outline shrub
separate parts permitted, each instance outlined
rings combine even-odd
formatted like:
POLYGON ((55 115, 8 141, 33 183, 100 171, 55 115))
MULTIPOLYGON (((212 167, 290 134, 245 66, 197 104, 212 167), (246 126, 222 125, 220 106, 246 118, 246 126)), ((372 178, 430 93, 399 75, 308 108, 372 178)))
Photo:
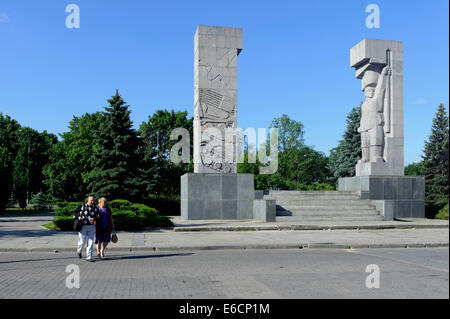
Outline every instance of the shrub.
POLYGON ((55 216, 55 218, 53 220, 53 224, 59 229, 63 231, 72 231, 73 229, 73 222, 74 220, 72 216, 55 216))
MULTIPOLYGON (((167 217, 159 216, 157 210, 143 204, 133 203, 128 200, 111 200, 108 204, 112 211, 115 227, 117 231, 124 230, 137 230, 149 227, 172 227, 173 223, 167 217)), ((73 230, 73 211, 77 208, 80 203, 72 202, 57 202, 58 208, 55 210, 56 216, 53 221, 54 225, 61 230, 73 230)))
POLYGON ((143 206, 141 210, 137 211, 133 210, 119 210, 113 211, 113 218, 116 230, 136 230, 148 227, 172 227, 173 225, 171 221, 166 217, 162 216, 158 216, 153 209, 144 205, 139 204, 143 206))
POLYGON ((448 203, 436 214, 435 218, 437 219, 440 219, 449 220, 449 203, 448 203))
POLYGON ((108 206, 114 211, 115 210, 125 210, 129 209, 132 204, 131 202, 127 200, 117 199, 108 202, 108 206))
POLYGON ((320 183, 314 182, 311 186, 311 190, 320 191, 322 191, 335 190, 335 186, 328 183, 320 183))
POLYGON ((55 215, 58 216, 73 216, 73 213, 80 204, 79 202, 58 202, 57 204, 56 202, 57 207, 55 210, 55 215))
POLYGON ((164 216, 179 216, 181 213, 180 195, 171 195, 173 196, 168 195, 169 196, 151 196, 145 200, 145 204, 156 209, 159 215, 164 216))

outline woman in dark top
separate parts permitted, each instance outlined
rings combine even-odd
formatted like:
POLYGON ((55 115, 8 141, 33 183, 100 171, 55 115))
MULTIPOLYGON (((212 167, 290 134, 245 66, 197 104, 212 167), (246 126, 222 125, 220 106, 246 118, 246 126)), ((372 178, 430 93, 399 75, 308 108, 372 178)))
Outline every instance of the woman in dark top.
POLYGON ((97 253, 100 259, 104 259, 104 251, 110 241, 111 233, 115 227, 113 222, 111 209, 107 205, 107 199, 103 197, 98 200, 98 208, 100 212, 100 218, 98 218, 95 224, 96 238, 95 242, 97 245, 97 253))

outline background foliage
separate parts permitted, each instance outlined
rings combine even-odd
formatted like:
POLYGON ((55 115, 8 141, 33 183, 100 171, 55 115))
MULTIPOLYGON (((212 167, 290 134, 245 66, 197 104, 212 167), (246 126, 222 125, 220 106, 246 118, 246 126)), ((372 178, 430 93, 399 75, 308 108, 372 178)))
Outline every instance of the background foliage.
MULTIPOLYGON (((193 118, 188 116, 188 112, 161 109, 152 114, 135 131, 131 120, 129 107, 117 91, 109 100, 103 112, 87 113, 79 117, 74 116, 68 125, 68 130, 58 137, 45 131, 41 132, 22 126, 7 115, 0 114, 0 212, 9 205, 16 205, 23 209, 32 204, 39 208, 52 203, 57 203, 55 223, 63 228, 71 226, 71 212, 90 194, 117 200, 112 202, 120 226, 124 229, 145 227, 145 225, 166 225, 170 223, 163 216, 180 215, 180 176, 193 170, 193 162, 174 164, 169 159, 170 150, 176 142, 169 139, 172 129, 183 127, 193 136, 193 118)), ((268 175, 260 174, 259 169, 263 165, 257 158, 255 163, 248 163, 248 145, 245 150, 244 163, 238 163, 238 173, 250 173, 255 175, 255 188, 266 190, 333 190, 339 177, 354 176, 356 163, 361 156, 360 135, 357 131, 362 112, 359 106, 352 109, 347 116, 347 126, 337 146, 330 151, 330 157, 305 144, 303 124, 285 114, 273 120, 270 126, 278 128, 279 138, 279 151, 278 172, 268 175)), ((405 166, 405 175, 425 175, 427 217, 445 217, 445 206, 448 213, 448 116, 445 107, 440 104, 433 122, 429 140, 424 143, 423 161, 405 166)), ((193 154, 191 141, 191 159, 193 154)))

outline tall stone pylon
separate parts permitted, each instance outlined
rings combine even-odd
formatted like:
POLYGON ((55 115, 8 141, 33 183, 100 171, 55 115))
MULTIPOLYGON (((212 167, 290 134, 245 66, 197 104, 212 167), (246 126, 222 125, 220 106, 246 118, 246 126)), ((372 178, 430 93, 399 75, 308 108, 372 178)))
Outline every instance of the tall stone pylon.
POLYGON ((242 48, 242 28, 235 28, 198 25, 194 39, 194 148, 194 173, 237 173, 237 140, 236 136, 237 128, 237 58, 242 48))
POLYGON ((359 131, 361 132, 362 156, 356 167, 356 176, 384 175, 397 176, 404 176, 404 125, 403 84, 403 42, 397 41, 370 39, 365 39, 350 49, 350 66, 355 69, 356 78, 361 79, 365 100, 362 105, 362 116, 359 131))

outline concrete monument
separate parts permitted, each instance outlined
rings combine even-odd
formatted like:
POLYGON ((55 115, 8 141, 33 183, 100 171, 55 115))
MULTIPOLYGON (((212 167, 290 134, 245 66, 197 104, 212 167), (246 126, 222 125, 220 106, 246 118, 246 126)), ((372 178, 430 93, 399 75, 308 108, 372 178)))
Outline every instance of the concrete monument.
POLYGON ((355 69, 356 77, 362 81, 362 89, 366 98, 362 105, 362 116, 359 130, 361 134, 362 157, 356 167, 356 176, 379 175, 404 175, 403 144, 403 55, 402 42, 394 41, 364 39, 350 50, 350 65, 355 69))
POLYGON ((194 173, 187 173, 181 177, 181 215, 186 219, 259 219, 267 221, 275 221, 275 204, 261 198, 255 199, 254 178, 253 174, 237 174, 237 58, 242 49, 242 29, 199 25, 196 31, 194 39, 194 139, 193 143, 194 155, 194 173))
POLYGON ((339 191, 360 191, 362 199, 371 199, 383 214, 386 220, 402 217, 424 217, 424 178, 415 176, 404 176, 404 141, 403 112, 403 49, 402 42, 370 39, 365 39, 350 49, 350 66, 355 68, 356 78, 361 79, 363 92, 366 98, 361 107, 362 115, 359 130, 361 134, 362 158, 356 163, 356 177, 339 179, 339 191))
POLYGON ((242 28, 236 28, 216 27, 199 25, 194 38, 194 173, 237 173, 237 156, 236 136, 237 122, 237 62, 238 56, 242 49, 242 28))

